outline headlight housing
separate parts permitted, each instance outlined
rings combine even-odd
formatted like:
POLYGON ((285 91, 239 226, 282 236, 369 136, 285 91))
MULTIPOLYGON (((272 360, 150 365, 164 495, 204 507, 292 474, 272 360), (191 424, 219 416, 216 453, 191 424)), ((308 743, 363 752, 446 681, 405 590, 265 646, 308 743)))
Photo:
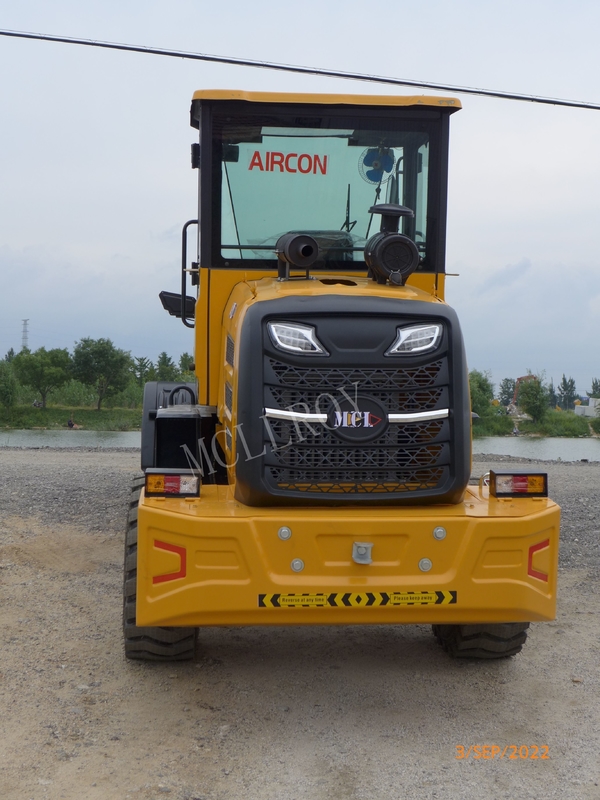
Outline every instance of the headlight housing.
POLYGON ((303 325, 297 323, 279 322, 268 322, 267 326, 271 340, 276 348, 284 351, 302 355, 322 355, 327 356, 329 354, 322 344, 318 341, 314 327, 303 325))
POLYGON ((421 353, 435 349, 440 343, 443 330, 443 326, 438 323, 431 323, 397 328, 397 335, 396 339, 390 348, 385 352, 385 356, 421 353))

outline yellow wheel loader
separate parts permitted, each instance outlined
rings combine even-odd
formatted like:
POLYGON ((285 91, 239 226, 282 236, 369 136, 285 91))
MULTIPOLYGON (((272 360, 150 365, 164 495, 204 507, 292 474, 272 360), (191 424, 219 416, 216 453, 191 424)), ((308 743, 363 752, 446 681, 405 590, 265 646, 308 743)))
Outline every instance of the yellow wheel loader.
POLYGON ((124 632, 127 658, 165 661, 193 657, 197 629, 203 626, 397 624, 430 623, 440 643, 452 656, 486 658, 508 657, 520 651, 530 622, 555 617, 560 511, 548 497, 547 475, 536 471, 493 473, 471 486, 471 415, 467 366, 457 314, 444 302, 449 120, 461 103, 452 98, 252 93, 202 90, 192 97, 191 124, 200 134, 192 149, 192 165, 199 173, 199 213, 182 228, 181 294, 161 292, 164 308, 193 331, 195 383, 148 383, 144 395, 141 466, 145 476, 134 484, 125 551, 124 632), (197 230, 194 260, 188 257, 188 244, 197 230))

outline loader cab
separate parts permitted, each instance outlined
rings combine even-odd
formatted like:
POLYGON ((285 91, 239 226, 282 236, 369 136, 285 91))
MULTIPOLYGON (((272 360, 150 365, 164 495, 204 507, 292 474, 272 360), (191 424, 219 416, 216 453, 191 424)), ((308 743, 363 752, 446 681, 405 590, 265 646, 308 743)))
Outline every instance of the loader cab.
MULTIPOLYGON (((178 445, 193 449, 194 437, 217 443, 216 461, 227 468, 226 481, 237 482, 238 497, 252 505, 273 503, 284 482, 251 474, 242 488, 246 461, 254 466, 263 461, 242 459, 236 472, 236 430, 256 436, 256 454, 272 445, 263 441, 260 417, 298 402, 314 412, 312 394, 284 392, 276 403, 264 387, 280 380, 269 373, 273 357, 266 310, 273 315, 290 314, 301 327, 331 326, 321 365, 305 381, 315 383, 310 392, 331 392, 330 382, 342 380, 384 403, 387 415, 425 414, 429 436, 443 447, 422 456, 431 474, 407 472, 400 483, 369 474, 368 480, 396 502, 407 486, 440 502, 461 494, 465 480, 470 423, 462 342, 457 321, 440 308, 444 295, 449 116, 461 106, 457 99, 430 97, 382 97, 246 93, 237 91, 199 91, 192 96, 191 123, 200 138, 192 146, 192 165, 199 175, 198 216, 184 225, 181 296, 162 294, 164 307, 194 330, 196 386, 188 386, 183 395, 170 387, 168 408, 158 408, 148 451, 158 452, 156 443, 171 436, 193 391, 198 418, 190 436, 177 435, 178 445), (405 367, 396 375, 400 353, 391 356, 400 318, 447 334, 407 355, 405 367), (192 227, 197 226, 196 260, 187 256, 192 227), (445 448, 449 442, 456 458, 451 466, 445 448), (333 369, 327 381, 321 374, 326 362, 333 369), (374 384, 364 376, 376 364, 374 384), (404 383, 410 392, 397 394, 404 383), (253 405, 247 414, 242 401, 253 405), (161 438, 159 428, 170 431, 161 438)), ((358 488, 357 467, 344 483, 358 488)), ((296 491, 292 499, 319 500, 313 491, 303 499, 296 491)), ((148 400, 149 419, 157 405, 148 400)), ((284 378, 289 384, 302 370, 284 378)), ((163 388, 151 387, 152 398, 163 388)))
POLYGON ((456 98, 279 94, 202 90, 193 95, 190 124, 198 130, 198 142, 192 145, 192 164, 199 174, 198 218, 184 228, 181 299, 178 314, 189 328, 195 327, 195 358, 200 404, 216 405, 221 382, 219 358, 223 318, 232 291, 238 284, 278 275, 281 265, 281 238, 293 234, 310 237, 319 254, 303 277, 335 282, 365 280, 387 283, 385 274, 376 276, 365 248, 391 222, 380 214, 383 207, 402 209, 391 223, 407 246, 390 253, 390 263, 411 261, 406 275, 401 280, 443 301, 444 291, 449 116, 461 107, 456 98), (198 224, 196 260, 188 257, 188 231, 191 224, 198 224), (198 287, 193 319, 187 308, 196 299, 187 293, 190 283, 198 287))
POLYGON ((402 218, 400 232, 415 242, 420 257, 416 272, 433 274, 444 272, 448 127, 449 114, 461 107, 458 101, 440 98, 343 96, 333 103, 330 96, 290 95, 282 96, 237 92, 198 91, 193 98, 190 123, 199 130, 199 144, 193 148, 193 165, 200 170, 198 263, 212 269, 277 269, 276 243, 284 233, 307 233, 317 241, 320 253, 313 269, 367 272, 363 250, 371 235, 379 231, 379 219, 369 209, 377 204, 398 204, 412 210, 413 215, 402 218))

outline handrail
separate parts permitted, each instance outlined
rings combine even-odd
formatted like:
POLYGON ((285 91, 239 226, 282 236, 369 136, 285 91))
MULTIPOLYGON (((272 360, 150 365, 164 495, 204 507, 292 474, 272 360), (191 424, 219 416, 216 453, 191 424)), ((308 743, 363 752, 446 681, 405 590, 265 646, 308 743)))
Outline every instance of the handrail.
POLYGON ((194 323, 190 323, 186 315, 185 303, 187 284, 187 234, 188 228, 192 225, 198 225, 199 220, 195 219, 196 220, 188 220, 184 225, 182 231, 182 257, 181 280, 181 319, 184 325, 189 328, 194 328, 194 323))

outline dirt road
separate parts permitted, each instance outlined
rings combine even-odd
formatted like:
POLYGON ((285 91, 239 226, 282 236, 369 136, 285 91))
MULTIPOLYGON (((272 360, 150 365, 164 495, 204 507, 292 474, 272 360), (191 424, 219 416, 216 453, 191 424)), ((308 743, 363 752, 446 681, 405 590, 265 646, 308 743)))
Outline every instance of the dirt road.
POLYGON ((209 629, 202 632, 196 662, 174 666, 126 663, 121 646, 121 581, 124 520, 129 480, 138 469, 138 453, 0 450, 0 735, 0 800, 154 800, 167 797, 176 800, 404 800, 469 798, 554 798, 584 800, 600 799, 600 625, 598 581, 600 558, 600 464, 548 464, 552 494, 565 507, 558 621, 533 626, 523 653, 511 659, 489 663, 452 662, 435 642, 427 626, 284 629, 209 629))

